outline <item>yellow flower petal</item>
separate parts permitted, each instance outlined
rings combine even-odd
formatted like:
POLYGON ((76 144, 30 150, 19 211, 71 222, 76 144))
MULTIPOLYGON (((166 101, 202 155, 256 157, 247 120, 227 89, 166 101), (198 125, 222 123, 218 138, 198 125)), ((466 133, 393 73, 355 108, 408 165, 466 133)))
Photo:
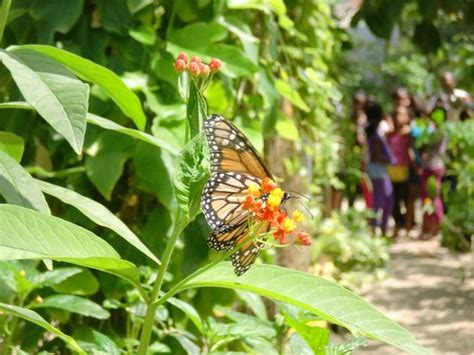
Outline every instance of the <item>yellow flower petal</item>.
POLYGON ((294 220, 290 218, 286 217, 283 221, 282 226, 285 231, 289 233, 296 229, 296 224, 294 220))
POLYGON ((258 185, 254 184, 250 186, 249 186, 247 190, 248 195, 249 195, 253 196, 257 198, 261 196, 261 194, 260 187, 258 185))
POLYGON ((296 223, 304 221, 304 219, 305 219, 303 215, 299 210, 295 210, 292 214, 292 218, 296 223))

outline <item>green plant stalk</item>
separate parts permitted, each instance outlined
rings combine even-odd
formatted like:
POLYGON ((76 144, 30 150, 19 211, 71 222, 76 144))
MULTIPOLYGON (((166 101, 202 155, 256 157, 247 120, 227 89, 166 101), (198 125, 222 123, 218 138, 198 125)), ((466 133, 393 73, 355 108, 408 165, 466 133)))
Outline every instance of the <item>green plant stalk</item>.
POLYGON ((210 263, 197 270, 180 281, 176 284, 158 300, 156 302, 156 306, 164 304, 168 299, 172 297, 176 294, 182 291, 181 287, 194 278, 216 265, 221 262, 225 260, 229 257, 240 248, 245 242, 244 242, 235 247, 221 256, 217 259, 210 263))
POLYGON ((140 355, 146 355, 150 341, 156 310, 159 304, 156 302, 159 296, 163 282, 165 274, 172 256, 178 237, 189 222, 189 220, 183 216, 182 211, 178 209, 172 233, 164 251, 162 258, 162 264, 158 272, 157 278, 151 293, 148 304, 144 322, 141 333, 139 346, 137 354, 140 355))
POLYGON ((3 36, 4 32, 7 22, 10 8, 12 1, 13 0, 3 0, 2 2, 2 6, 0 10, 0 45, 3 41, 3 36))
MULTIPOLYGON (((3 350, 1 354, 6 355, 10 354, 10 347, 14 338, 18 324, 20 319, 18 317, 14 317, 14 318, 11 325, 10 332, 10 333, 3 343, 3 350)), ((19 307, 23 307, 25 299, 25 297, 20 297, 18 305, 19 307)))

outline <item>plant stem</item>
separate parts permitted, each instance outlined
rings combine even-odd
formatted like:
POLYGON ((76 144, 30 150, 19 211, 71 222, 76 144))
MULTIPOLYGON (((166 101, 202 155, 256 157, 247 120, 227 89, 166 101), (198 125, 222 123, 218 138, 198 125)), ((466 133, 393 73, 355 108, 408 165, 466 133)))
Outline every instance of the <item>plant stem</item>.
POLYGON ((12 0, 3 0, 2 2, 2 6, 0 10, 0 44, 2 43, 3 39, 4 30, 6 26, 8 18, 8 16, 12 0))
POLYGON ((157 278, 150 296, 147 308, 145 319, 141 333, 139 346, 137 355, 146 355, 150 341, 156 310, 159 304, 156 302, 160 293, 164 278, 167 269, 178 238, 182 231, 189 222, 187 219, 183 219, 182 211, 178 209, 172 233, 166 247, 161 260, 162 264, 158 272, 157 278))
MULTIPOLYGON (((11 354, 10 349, 13 340, 15 336, 16 331, 20 318, 15 316, 12 322, 10 330, 10 333, 3 343, 3 349, 2 354, 5 355, 11 354)), ((23 307, 25 299, 25 297, 21 297, 18 303, 18 307, 23 307)))
POLYGON ((181 291, 183 286, 189 281, 226 259, 241 247, 241 245, 236 246, 236 247, 222 255, 217 259, 210 263, 197 270, 180 281, 176 284, 158 300, 157 299, 156 305, 158 306, 166 302, 168 299, 181 291))

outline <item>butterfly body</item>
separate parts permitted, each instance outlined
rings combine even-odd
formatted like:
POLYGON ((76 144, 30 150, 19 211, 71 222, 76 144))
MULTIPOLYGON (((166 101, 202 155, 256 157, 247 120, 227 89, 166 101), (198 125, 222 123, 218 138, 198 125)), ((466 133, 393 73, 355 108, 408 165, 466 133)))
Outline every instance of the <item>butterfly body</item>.
MULTIPOLYGON (((211 177, 204 187, 201 205, 205 218, 212 229, 207 245, 216 250, 230 250, 239 244, 243 246, 230 257, 237 275, 243 274, 253 263, 257 257, 264 243, 256 237, 263 235, 271 229, 270 222, 258 223, 255 229, 250 227, 253 215, 251 211, 243 208, 242 203, 246 198, 248 189, 253 185, 260 186, 263 180, 272 176, 259 157, 255 149, 245 136, 234 125, 218 115, 211 115, 205 122, 205 131, 210 150, 211 177)), ((268 193, 264 193, 259 198, 263 205, 267 201, 268 193)), ((289 194, 285 192, 281 202, 285 202, 289 198, 289 194)))

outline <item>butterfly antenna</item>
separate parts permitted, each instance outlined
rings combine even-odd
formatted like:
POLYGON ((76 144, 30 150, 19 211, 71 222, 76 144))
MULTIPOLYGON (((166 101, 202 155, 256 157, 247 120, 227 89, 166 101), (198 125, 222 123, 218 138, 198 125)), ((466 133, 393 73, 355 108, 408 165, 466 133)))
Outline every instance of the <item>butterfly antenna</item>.
POLYGON ((307 200, 307 201, 311 201, 311 199, 310 197, 299 193, 294 191, 290 191, 290 195, 289 198, 296 198, 298 202, 303 208, 306 212, 311 218, 313 221, 314 217, 314 216, 306 205, 301 199, 303 198, 307 200))
POLYGON ((303 198, 307 200, 307 201, 311 201, 311 198, 308 196, 295 191, 289 191, 291 197, 292 196, 298 198, 303 198))

